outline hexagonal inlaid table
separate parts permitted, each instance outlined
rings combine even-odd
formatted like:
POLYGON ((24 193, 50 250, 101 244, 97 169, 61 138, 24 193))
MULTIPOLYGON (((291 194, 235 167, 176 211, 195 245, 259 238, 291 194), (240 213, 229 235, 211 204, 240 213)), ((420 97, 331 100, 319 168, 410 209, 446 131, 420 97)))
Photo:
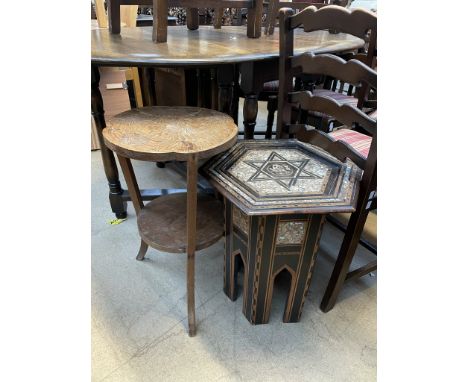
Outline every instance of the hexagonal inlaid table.
POLYGON ((275 277, 285 269, 291 276, 290 290, 283 318, 283 322, 297 322, 300 318, 305 298, 309 288, 322 228, 326 214, 334 212, 353 212, 362 171, 350 161, 343 163, 319 148, 296 140, 247 140, 239 142, 228 151, 212 159, 203 166, 202 172, 225 198, 225 228, 226 234, 224 276, 224 291, 231 300, 237 299, 237 275, 242 261, 244 269, 243 296, 243 313, 252 324, 268 323, 275 277))

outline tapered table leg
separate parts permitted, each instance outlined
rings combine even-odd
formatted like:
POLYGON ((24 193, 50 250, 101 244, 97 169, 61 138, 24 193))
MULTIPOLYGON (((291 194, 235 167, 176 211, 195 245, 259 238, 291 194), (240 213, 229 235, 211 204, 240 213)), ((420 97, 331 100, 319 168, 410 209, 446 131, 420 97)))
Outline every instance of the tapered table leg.
POLYGON ((118 170, 113 152, 107 148, 104 142, 102 131, 106 126, 105 122, 102 96, 99 89, 100 74, 97 66, 92 65, 91 70, 91 110, 95 123, 98 137, 101 148, 101 155, 104 167, 105 174, 108 181, 109 191, 109 198, 112 210, 116 215, 117 218, 125 218, 127 215, 127 202, 122 199, 123 191, 120 184, 118 170))
POLYGON ((197 165, 198 160, 196 154, 191 155, 187 164, 187 246, 187 298, 188 316, 189 336, 195 336, 196 332, 195 303, 195 260, 196 238, 197 205, 197 176, 198 172, 197 165))

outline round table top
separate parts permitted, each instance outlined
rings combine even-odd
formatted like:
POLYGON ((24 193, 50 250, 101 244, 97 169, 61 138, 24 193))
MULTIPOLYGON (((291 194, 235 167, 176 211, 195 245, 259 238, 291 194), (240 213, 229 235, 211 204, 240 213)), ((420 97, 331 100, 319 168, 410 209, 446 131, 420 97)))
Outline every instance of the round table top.
MULTIPOLYGON (((237 63, 272 59, 279 56, 279 33, 277 28, 272 36, 262 36, 256 39, 247 37, 245 27, 233 26, 224 26, 220 29, 215 29, 211 26, 200 26, 198 30, 188 30, 186 26, 170 26, 168 30, 168 36, 167 43, 153 43, 152 38, 152 27, 122 28, 120 35, 112 34, 106 29, 91 30, 92 63, 103 65, 130 66, 191 66, 237 63)), ((327 31, 319 31, 306 33, 301 30, 295 30, 295 53, 301 53, 309 51, 316 53, 332 53, 355 49, 364 46, 363 40, 347 34, 331 34, 327 31)))
POLYGON ((164 161, 175 160, 186 161, 191 154, 197 154, 200 159, 210 157, 226 150, 233 146, 237 140, 238 128, 229 115, 213 110, 194 107, 178 106, 173 107, 161 106, 148 106, 129 110, 110 118, 103 132, 104 139, 107 146, 118 154, 129 158, 150 161, 164 161))

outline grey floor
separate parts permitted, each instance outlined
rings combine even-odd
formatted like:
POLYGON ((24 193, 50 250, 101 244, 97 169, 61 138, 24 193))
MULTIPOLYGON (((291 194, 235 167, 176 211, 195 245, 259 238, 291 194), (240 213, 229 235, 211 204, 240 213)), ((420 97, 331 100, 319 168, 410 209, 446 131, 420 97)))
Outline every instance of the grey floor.
MULTIPOLYGON (((332 226, 325 226, 312 284, 300 322, 287 324, 281 323, 288 287, 285 281, 275 286, 270 323, 252 327, 242 314, 242 297, 232 303, 222 291, 223 269, 223 240, 196 255, 196 292, 197 336, 192 338, 187 335, 185 256, 180 254, 169 254, 150 249, 144 262, 137 262, 135 258, 139 245, 135 214, 130 203, 127 220, 118 225, 108 224, 113 217, 108 204, 107 187, 99 151, 91 153, 92 171, 92 380, 97 381, 360 381, 376 381, 376 275, 369 275, 346 285, 335 308, 326 315, 318 309, 343 234, 332 226)), ((185 187, 184 178, 168 169, 158 169, 153 163, 135 162, 134 167, 141 188, 154 188, 185 187)), ((373 257, 361 247, 354 266, 373 257)), ((263 120, 264 108, 261 104, 259 120, 263 120)))

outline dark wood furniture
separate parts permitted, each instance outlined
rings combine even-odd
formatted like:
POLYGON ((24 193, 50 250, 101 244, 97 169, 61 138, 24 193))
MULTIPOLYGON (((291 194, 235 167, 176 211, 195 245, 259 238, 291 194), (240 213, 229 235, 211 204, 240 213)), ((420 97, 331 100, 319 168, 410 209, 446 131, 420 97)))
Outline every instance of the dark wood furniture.
MULTIPOLYGON (((314 31, 326 28, 335 32, 346 33, 361 38, 366 41, 366 46, 359 51, 353 51, 343 54, 342 58, 348 60, 356 58, 370 67, 374 67, 377 54, 377 17, 375 13, 362 9, 357 9, 349 10, 342 7, 334 6, 325 7, 325 8, 317 9, 309 8, 305 11, 308 18, 307 31, 314 31)), ((368 100, 369 89, 364 85, 357 89, 350 84, 330 76, 325 76, 322 88, 313 87, 314 94, 331 97, 340 104, 349 104, 355 106, 360 109, 367 108, 376 108, 376 100, 368 100)), ((333 118, 329 115, 316 112, 310 112, 308 118, 309 124, 316 126, 326 132, 332 131, 334 127, 333 118)))
MULTIPOLYGON (((360 53, 356 55, 354 51, 344 52, 346 59, 357 58, 369 65, 375 53, 376 41, 377 18, 374 13, 363 10, 347 10, 348 0, 326 0, 322 3, 311 5, 309 0, 288 2, 280 2, 273 0, 269 7, 267 23, 268 33, 273 33, 275 20, 280 6, 297 9, 309 8, 309 17, 314 20, 308 23, 310 30, 327 30, 331 33, 345 33, 367 40, 368 49, 366 54, 360 53)), ((322 78, 315 76, 297 76, 295 85, 296 89, 306 88, 311 91, 318 81, 325 82, 322 89, 316 89, 317 93, 330 96, 341 103, 349 103, 355 105, 362 109, 366 92, 364 88, 357 94, 353 94, 353 88, 346 83, 346 94, 342 94, 345 84, 341 83, 337 92, 337 80, 328 77, 322 78)), ((264 84, 264 90, 261 94, 268 102, 268 118, 266 138, 270 138, 272 134, 272 123, 277 106, 278 80, 264 84)), ((309 123, 316 125, 323 126, 323 130, 328 131, 328 126, 332 126, 330 116, 312 113, 309 123)))
MULTIPOLYGON (((264 26, 265 35, 271 35, 273 34, 279 9, 282 7, 292 7, 298 9, 303 9, 308 6, 314 5, 317 7, 326 6, 328 0, 302 0, 287 2, 276 0, 269 0, 267 6, 265 21, 264 26)), ((277 102, 278 84, 278 80, 275 81, 271 81, 265 84, 263 89, 259 96, 259 100, 267 102, 267 127, 265 133, 265 139, 271 139, 273 134, 273 130, 274 116, 278 106, 277 102)))
POLYGON ((264 28, 265 35, 269 35, 273 34, 275 28, 276 22, 278 15, 279 9, 285 7, 300 10, 312 5, 318 8, 325 6, 329 4, 328 0, 297 0, 291 1, 269 0, 268 3, 264 28))
MULTIPOLYGON (((212 76, 212 100, 217 101, 210 105, 199 104, 227 113, 237 120, 237 91, 238 87, 237 78, 241 75, 240 87, 246 98, 244 104, 244 128, 247 138, 253 138, 257 112, 257 100, 265 82, 276 79, 278 75, 278 32, 271 36, 258 39, 250 39, 246 37, 244 27, 227 26, 220 29, 201 26, 198 31, 192 33, 182 26, 169 27, 168 44, 153 44, 152 39, 152 31, 151 27, 123 28, 119 37, 104 29, 91 31, 92 42, 91 65, 91 108, 98 134, 102 140, 101 130, 106 126, 101 95, 99 89, 99 66, 130 67, 139 67, 144 106, 155 105, 155 68, 181 68, 188 74, 199 68, 209 69, 212 76)), ((296 50, 300 52, 311 51, 319 53, 346 51, 360 47, 365 43, 355 37, 344 35, 332 35, 325 31, 307 34, 296 33, 296 50)), ((112 210, 118 217, 126 217, 126 203, 131 199, 127 190, 122 189, 114 156, 101 142, 101 153, 109 188, 109 197, 112 210)), ((174 192, 174 190, 155 190, 141 190, 142 200, 150 200, 159 195, 174 192)), ((192 87, 197 88, 197 81, 188 83, 192 87)), ((188 105, 198 106, 196 98, 194 104, 188 105)))
POLYGON ((194 282, 194 271, 195 251, 208 247, 223 236, 223 217, 222 204, 212 196, 204 194, 197 195, 198 160, 210 157, 231 147, 237 139, 237 127, 228 115, 211 110, 189 107, 142 107, 119 114, 111 119, 107 128, 103 130, 104 143, 116 153, 127 183, 138 221, 138 228, 141 238, 141 247, 136 259, 143 260, 149 246, 162 251, 176 253, 187 252, 187 298, 189 335, 193 336, 196 332, 194 282), (187 162, 187 192, 161 196, 144 205, 130 159, 150 161, 165 161, 174 160, 187 162), (218 128, 212 130, 213 125, 218 128))
POLYGON ((108 6, 109 28, 112 34, 120 34, 120 5, 142 5, 153 6, 154 18, 156 21, 153 25, 153 42, 167 42, 167 25, 168 7, 178 7, 187 8, 187 28, 191 30, 199 29, 198 8, 214 8, 217 10, 214 24, 214 28, 221 28, 220 18, 222 9, 227 8, 248 8, 247 36, 253 38, 258 38, 261 34, 261 24, 263 8, 263 2, 260 0, 108 0, 108 6))
POLYGON ((318 9, 325 6, 330 5, 335 5, 344 7, 348 7, 351 1, 349 0, 296 0, 290 1, 270 0, 268 3, 267 13, 265 25, 265 34, 269 35, 273 33, 278 15, 279 9, 284 7, 289 8, 296 10, 302 10, 309 6, 314 6, 318 9))
POLYGON ((310 29, 309 23, 315 21, 308 9, 293 16, 293 9, 281 9, 280 14, 280 88, 277 132, 278 136, 286 138, 293 136, 302 141, 317 145, 342 161, 350 159, 364 171, 360 184, 360 189, 357 202, 356 211, 352 213, 346 228, 345 234, 332 275, 321 303, 321 309, 326 312, 332 309, 345 280, 361 276, 376 269, 376 261, 364 267, 348 272, 352 260, 360 240, 369 211, 375 209, 377 204, 376 186, 377 182, 377 121, 352 105, 339 103, 327 96, 318 96, 308 91, 293 92, 293 76, 304 73, 328 75, 351 84, 359 89, 366 87, 377 88, 377 73, 358 60, 346 61, 330 54, 315 56, 309 52, 294 56, 294 29, 303 26, 305 31, 310 29), (307 111, 312 110, 330 115, 344 125, 362 130, 365 134, 352 130, 344 129, 329 135, 304 124, 299 115, 292 119, 294 108, 307 111), (352 147, 353 141, 345 139, 345 132, 355 140, 359 137, 369 145, 364 152, 365 147, 360 147, 360 152, 352 147))
POLYGON ((344 163, 311 145, 294 140, 250 140, 239 142, 227 152, 211 159, 202 169, 204 175, 225 198, 225 226, 226 235, 224 277, 224 291, 231 300, 237 299, 237 278, 240 265, 244 267, 243 298, 243 313, 252 324, 268 323, 275 278, 283 271, 289 273, 291 284, 283 318, 283 322, 297 322, 300 318, 306 295, 309 289, 322 228, 326 214, 333 212, 353 212, 361 172, 357 166, 350 162, 344 163))

